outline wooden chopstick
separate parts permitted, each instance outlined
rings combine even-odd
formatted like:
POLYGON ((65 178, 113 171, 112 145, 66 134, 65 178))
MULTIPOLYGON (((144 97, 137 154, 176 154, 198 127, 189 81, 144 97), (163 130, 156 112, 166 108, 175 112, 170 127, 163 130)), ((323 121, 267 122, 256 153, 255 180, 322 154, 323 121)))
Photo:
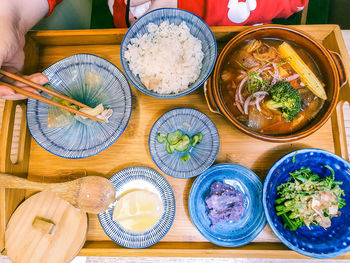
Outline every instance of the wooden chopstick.
POLYGON ((81 107, 88 108, 92 108, 82 103, 68 97, 56 92, 36 83, 17 75, 0 69, 0 74, 1 74, 7 77, 25 84, 31 87, 45 92, 53 96, 63 99, 81 107))
POLYGON ((41 96, 22 89, 7 83, 0 81, 0 85, 3 85, 8 87, 12 89, 18 93, 23 95, 40 101, 57 107, 68 111, 75 114, 92 119, 99 122, 104 123, 106 122, 102 120, 93 116, 77 110, 61 104, 57 102, 53 101, 41 96))

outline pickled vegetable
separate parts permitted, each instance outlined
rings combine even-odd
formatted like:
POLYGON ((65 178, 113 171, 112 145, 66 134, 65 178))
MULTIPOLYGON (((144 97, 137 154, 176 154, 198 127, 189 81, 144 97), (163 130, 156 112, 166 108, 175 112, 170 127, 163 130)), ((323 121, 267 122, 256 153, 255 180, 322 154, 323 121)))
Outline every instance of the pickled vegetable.
POLYGON ((158 133, 156 137, 157 142, 162 144, 165 143, 165 149, 167 153, 172 154, 174 151, 179 152, 183 152, 184 154, 180 157, 181 161, 186 162, 191 159, 190 152, 191 152, 193 147, 194 147, 202 141, 203 137, 202 133, 200 132, 197 133, 190 138, 190 136, 186 134, 185 134, 180 130, 179 129, 174 132, 166 134, 168 135, 162 133, 158 133))

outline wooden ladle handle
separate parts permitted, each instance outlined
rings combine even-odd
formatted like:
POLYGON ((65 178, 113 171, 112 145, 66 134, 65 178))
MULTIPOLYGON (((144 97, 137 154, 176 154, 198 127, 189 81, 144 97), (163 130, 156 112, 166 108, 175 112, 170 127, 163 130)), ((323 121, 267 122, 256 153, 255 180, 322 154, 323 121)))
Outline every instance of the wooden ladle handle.
POLYGON ((6 188, 25 189, 30 189, 43 191, 44 190, 48 190, 49 186, 49 184, 35 182, 15 176, 7 174, 4 174, 0 173, 0 188, 6 188))

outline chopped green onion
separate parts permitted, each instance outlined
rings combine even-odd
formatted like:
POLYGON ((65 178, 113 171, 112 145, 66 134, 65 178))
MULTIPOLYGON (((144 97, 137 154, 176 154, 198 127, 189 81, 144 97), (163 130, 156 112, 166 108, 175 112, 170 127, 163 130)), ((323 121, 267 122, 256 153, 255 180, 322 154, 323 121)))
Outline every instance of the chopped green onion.
POLYGON ((328 165, 324 165, 324 167, 328 169, 329 171, 330 169, 331 175, 334 181, 334 177, 335 173, 333 169, 333 168, 328 165))
POLYGON ((292 159, 292 163, 294 164, 295 162, 295 158, 297 154, 297 152, 295 152, 292 159))

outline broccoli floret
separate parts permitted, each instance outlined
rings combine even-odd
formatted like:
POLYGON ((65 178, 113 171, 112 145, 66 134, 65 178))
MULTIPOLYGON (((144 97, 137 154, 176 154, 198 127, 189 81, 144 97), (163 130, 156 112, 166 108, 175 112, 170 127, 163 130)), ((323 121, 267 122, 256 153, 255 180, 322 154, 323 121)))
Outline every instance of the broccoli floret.
POLYGON ((287 82, 279 82, 272 87, 269 92, 272 99, 266 102, 266 106, 271 109, 277 109, 281 110, 283 118, 288 122, 293 120, 296 115, 300 112, 301 108, 301 98, 299 93, 287 82))

